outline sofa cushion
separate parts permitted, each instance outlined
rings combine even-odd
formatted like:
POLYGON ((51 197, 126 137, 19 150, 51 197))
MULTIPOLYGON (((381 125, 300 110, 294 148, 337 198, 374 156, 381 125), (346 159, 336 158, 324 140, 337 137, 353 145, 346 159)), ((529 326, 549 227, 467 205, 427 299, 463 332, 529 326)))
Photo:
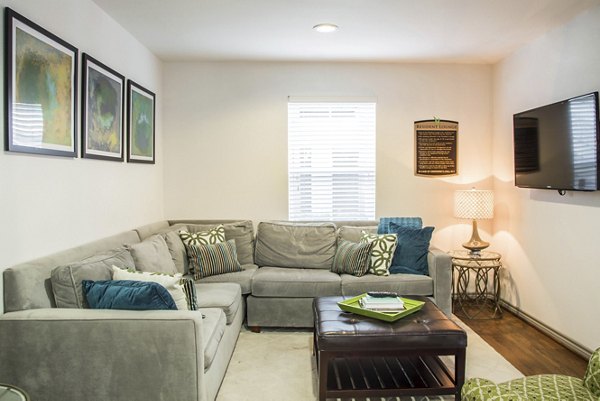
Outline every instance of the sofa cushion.
POLYGON ((119 248, 108 251, 99 253, 75 263, 64 266, 59 266, 53 269, 51 273, 51 277, 52 291, 56 302, 56 306, 60 308, 82 308, 87 307, 81 284, 82 280, 110 280, 112 277, 112 265, 123 268, 134 268, 134 262, 129 251, 124 248, 119 248))
POLYGON ((204 370, 209 369, 215 357, 221 340, 224 334, 226 325, 226 318, 224 312, 220 309, 211 308, 200 310, 204 317, 202 321, 202 333, 204 357, 204 370))
POLYGON ((160 235, 154 235, 139 243, 133 244, 127 246, 134 261, 136 270, 147 272, 159 272, 169 274, 173 274, 177 273, 177 269, 174 263, 165 239, 160 235))
POLYGON ((427 257, 429 249, 430 241, 434 227, 426 227, 422 229, 418 229, 400 226, 392 222, 389 228, 398 235, 398 243, 394 255, 390 269, 391 274, 402 273, 419 274, 428 275, 428 266, 427 257))
POLYGON ((346 274, 341 274, 341 287, 343 296, 355 296, 370 291, 388 291, 397 292, 400 296, 409 295, 418 295, 429 296, 433 294, 433 279, 429 276, 410 274, 393 274, 389 276, 379 276, 368 274, 361 277, 357 277, 346 274))
POLYGON ((385 276, 389 275, 389 267, 391 266, 395 249, 397 245, 397 234, 376 234, 363 231, 363 235, 361 237, 361 242, 373 243, 373 247, 371 251, 369 263, 369 273, 381 276, 385 276))
POLYGON ((303 223, 281 222, 261 222, 258 226, 256 242, 255 256, 256 264, 260 266, 272 266, 296 268, 323 269, 330 270, 332 265, 336 250, 336 226, 332 223, 303 223))
POLYGON ((369 233, 377 233, 377 226, 342 226, 338 228, 337 233, 338 240, 342 239, 353 242, 360 242, 361 238, 363 234, 363 231, 369 233))
POLYGON ((378 226, 377 234, 383 234, 394 233, 395 231, 390 228, 390 224, 393 223, 397 224, 399 226, 413 228, 418 229, 422 228, 422 219, 419 217, 381 217, 378 226))
POLYGON ((234 240, 229 240, 225 242, 207 245, 186 245, 190 266, 190 270, 196 279, 216 275, 233 272, 238 272, 243 271, 237 257, 236 247, 234 240))
POLYGON ((182 277, 179 273, 174 275, 169 275, 164 273, 154 272, 144 272, 132 270, 126 270, 113 266, 113 280, 127 280, 149 282, 155 282, 165 287, 171 295, 178 309, 183 310, 189 310, 188 305, 188 301, 182 283, 182 277))
POLYGON ((344 240, 339 240, 332 268, 332 271, 336 273, 346 273, 358 276, 362 276, 366 274, 369 268, 369 259, 374 243, 356 243, 344 240))
POLYGON ((252 280, 252 295, 258 297, 272 297, 299 298, 341 295, 340 285, 341 281, 339 274, 324 270, 271 267, 262 267, 257 270, 252 280))
POLYGON ((165 220, 161 221, 150 223, 140 227, 135 228, 136 233, 137 232, 139 240, 144 240, 149 237, 153 235, 161 232, 169 228, 169 222, 165 220))
MULTIPOLYGON (((223 225, 225 236, 225 240, 235 240, 238 257, 240 264, 254 264, 254 230, 252 221, 248 220, 243 221, 239 221, 226 223, 221 224, 223 225)), ((188 230, 193 233, 200 231, 204 231, 214 225, 204 224, 188 224, 188 230)))
POLYGON ((234 272, 217 275, 206 277, 196 280, 197 283, 238 283, 241 287, 242 294, 251 294, 251 289, 252 279, 254 275, 257 270, 257 266, 253 264, 248 264, 244 265, 241 265, 242 270, 238 272, 234 272))
POLYGON ((177 307, 172 297, 164 286, 154 282, 145 282, 125 280, 106 280, 98 281, 82 280, 83 292, 86 298, 87 303, 91 309, 108 309, 131 310, 176 310, 177 307))
POLYGON ((212 283, 208 284, 196 283, 197 302, 198 308, 217 308, 223 310, 227 320, 227 324, 231 324, 242 303, 241 289, 239 285, 235 283, 212 283))

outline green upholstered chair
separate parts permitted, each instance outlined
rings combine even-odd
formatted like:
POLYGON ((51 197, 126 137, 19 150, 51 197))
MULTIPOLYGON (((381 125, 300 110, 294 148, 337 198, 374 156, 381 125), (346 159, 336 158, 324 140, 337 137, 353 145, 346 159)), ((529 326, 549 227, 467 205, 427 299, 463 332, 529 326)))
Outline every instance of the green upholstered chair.
POLYGON ((548 374, 525 377, 498 384, 486 379, 474 378, 467 380, 462 389, 462 401, 523 401, 527 400, 546 401, 574 401, 585 400, 600 401, 600 347, 592 354, 583 380, 578 378, 564 375, 548 374))

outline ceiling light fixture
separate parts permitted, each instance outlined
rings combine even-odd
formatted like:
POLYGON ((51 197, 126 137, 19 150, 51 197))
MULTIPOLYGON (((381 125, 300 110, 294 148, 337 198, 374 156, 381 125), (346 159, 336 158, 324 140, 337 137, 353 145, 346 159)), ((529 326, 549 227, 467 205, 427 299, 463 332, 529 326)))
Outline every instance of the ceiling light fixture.
POLYGON ((331 23, 322 23, 314 26, 313 27, 314 30, 321 33, 329 33, 337 31, 340 28, 336 25, 331 23))

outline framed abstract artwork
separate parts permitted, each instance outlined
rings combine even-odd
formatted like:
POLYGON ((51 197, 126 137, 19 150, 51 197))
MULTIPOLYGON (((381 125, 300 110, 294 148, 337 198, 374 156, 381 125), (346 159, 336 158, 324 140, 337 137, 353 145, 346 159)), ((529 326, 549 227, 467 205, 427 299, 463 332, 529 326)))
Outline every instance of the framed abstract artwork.
POLYGON ((82 157, 88 158, 120 161, 124 161, 124 111, 125 77, 84 52, 82 58, 82 147, 82 157))
POLYGON ((73 157, 77 157, 76 113, 78 49, 9 8, 5 8, 6 41, 5 46, 6 93, 5 100, 6 133, 5 150, 17 152, 73 157))
POLYGON ((128 135, 128 162, 145 163, 155 164, 155 94, 132 81, 128 80, 127 90, 128 94, 128 115, 127 119, 128 135))

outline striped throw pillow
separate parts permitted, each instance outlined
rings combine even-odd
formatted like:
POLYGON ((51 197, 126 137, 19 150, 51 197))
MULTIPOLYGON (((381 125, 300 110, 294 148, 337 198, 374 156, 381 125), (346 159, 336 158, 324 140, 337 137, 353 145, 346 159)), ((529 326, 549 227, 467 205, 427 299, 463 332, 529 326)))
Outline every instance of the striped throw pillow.
POLYGON ((195 283, 191 278, 182 278, 180 282, 186 297, 187 305, 189 310, 197 310, 197 297, 195 283))
POLYGON ((234 239, 220 243, 208 245, 186 245, 191 270, 193 270, 195 279, 199 279, 210 276, 232 272, 236 272, 243 271, 237 257, 235 241, 234 239))
POLYGON ((367 273, 369 266, 369 256, 373 247, 374 243, 355 243, 341 239, 338 243, 337 250, 333 262, 332 271, 338 273, 345 273, 360 277, 367 273))

